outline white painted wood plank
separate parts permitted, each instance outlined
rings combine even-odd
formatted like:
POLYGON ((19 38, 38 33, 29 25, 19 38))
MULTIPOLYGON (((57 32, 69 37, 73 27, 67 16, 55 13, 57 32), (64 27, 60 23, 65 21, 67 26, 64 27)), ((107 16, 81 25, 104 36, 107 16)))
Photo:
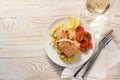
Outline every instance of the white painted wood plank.
POLYGON ((52 63, 49 59, 44 59, 44 57, 41 57, 37 58, 22 58, 6 59, 8 58, 4 59, 1 59, 0 62, 1 63, 0 66, 0 80, 60 80, 60 75, 63 69, 62 67, 57 66, 57 65, 52 63))

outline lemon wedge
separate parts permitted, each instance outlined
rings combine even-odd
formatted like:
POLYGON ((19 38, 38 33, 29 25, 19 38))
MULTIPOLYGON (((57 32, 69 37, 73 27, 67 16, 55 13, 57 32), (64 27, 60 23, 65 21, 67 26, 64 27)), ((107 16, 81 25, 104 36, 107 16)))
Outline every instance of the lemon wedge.
POLYGON ((75 17, 75 20, 74 29, 78 27, 79 25, 80 27, 80 20, 78 16, 76 19, 75 17))
POLYGON ((70 16, 68 17, 69 25, 69 29, 74 29, 78 27, 79 25, 80 27, 80 21, 79 17, 76 17, 76 18, 72 16, 70 16))
POLYGON ((69 16, 68 18, 69 24, 69 28, 72 29, 73 29, 75 24, 75 20, 73 16, 69 16))

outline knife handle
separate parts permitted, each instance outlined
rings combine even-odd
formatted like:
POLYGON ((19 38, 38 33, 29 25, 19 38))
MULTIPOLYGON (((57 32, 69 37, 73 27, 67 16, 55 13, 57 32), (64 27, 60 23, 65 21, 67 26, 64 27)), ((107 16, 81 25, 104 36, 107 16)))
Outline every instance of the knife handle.
POLYGON ((91 68, 96 60, 102 49, 98 49, 94 56, 94 58, 91 58, 88 63, 88 65, 85 71, 82 76, 82 78, 84 78, 86 74, 87 73, 88 73, 91 68))

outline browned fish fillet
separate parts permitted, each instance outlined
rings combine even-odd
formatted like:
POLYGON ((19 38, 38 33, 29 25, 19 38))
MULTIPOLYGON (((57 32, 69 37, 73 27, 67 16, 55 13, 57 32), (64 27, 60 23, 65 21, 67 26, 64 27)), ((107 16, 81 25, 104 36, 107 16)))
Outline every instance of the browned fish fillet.
POLYGON ((79 45, 76 45, 72 40, 66 39, 62 39, 58 41, 56 45, 57 45, 57 46, 61 51, 61 52, 65 54, 67 58, 69 58, 73 56, 74 56, 75 52, 79 50, 80 46, 79 48, 79 45))

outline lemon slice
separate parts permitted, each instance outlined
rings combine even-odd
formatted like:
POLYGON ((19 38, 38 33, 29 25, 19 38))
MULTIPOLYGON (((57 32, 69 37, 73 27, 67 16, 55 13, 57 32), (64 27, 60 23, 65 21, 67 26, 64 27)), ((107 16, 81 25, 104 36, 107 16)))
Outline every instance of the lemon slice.
POLYGON ((73 16, 69 16, 68 18, 69 24, 69 28, 72 29, 74 28, 75 22, 75 18, 73 16))

